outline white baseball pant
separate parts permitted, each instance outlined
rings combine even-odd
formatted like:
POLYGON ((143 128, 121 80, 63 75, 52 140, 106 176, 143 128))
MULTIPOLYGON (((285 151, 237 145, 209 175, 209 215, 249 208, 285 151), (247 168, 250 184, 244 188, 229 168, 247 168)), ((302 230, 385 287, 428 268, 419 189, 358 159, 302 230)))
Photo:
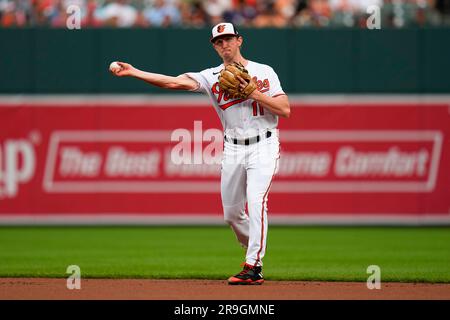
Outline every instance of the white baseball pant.
POLYGON ((273 130, 271 136, 249 145, 235 144, 225 140, 222 163, 221 180, 221 192, 224 215, 224 219, 231 227, 241 245, 247 249, 246 256, 246 263, 255 266, 262 266, 262 260, 265 254, 268 227, 267 208, 268 196, 272 180, 278 169, 278 161, 280 154, 279 140, 277 130, 273 130), (248 212, 246 215, 246 203, 248 212))

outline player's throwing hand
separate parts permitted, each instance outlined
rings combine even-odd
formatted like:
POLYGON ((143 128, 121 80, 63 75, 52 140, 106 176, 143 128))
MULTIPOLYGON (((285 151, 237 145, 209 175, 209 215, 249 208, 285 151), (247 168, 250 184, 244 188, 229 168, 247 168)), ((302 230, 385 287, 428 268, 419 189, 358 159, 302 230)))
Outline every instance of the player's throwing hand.
POLYGON ((110 66, 110 72, 119 77, 128 76, 133 76, 136 70, 132 65, 127 63, 117 61, 116 64, 120 67, 111 68, 110 66))

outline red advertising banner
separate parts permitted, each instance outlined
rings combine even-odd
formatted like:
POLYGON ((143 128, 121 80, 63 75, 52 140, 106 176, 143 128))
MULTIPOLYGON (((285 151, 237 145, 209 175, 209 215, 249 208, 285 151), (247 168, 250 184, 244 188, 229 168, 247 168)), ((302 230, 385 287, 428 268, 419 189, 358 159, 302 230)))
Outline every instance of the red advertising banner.
MULTIPOLYGON (((222 212, 220 194, 220 158, 223 144, 221 125, 215 112, 205 100, 186 100, 177 98, 128 100, 97 97, 89 99, 52 97, 51 99, 27 98, 22 100, 0 99, 0 222, 20 217, 116 216, 127 217, 220 217, 222 212), (187 163, 178 162, 176 157, 191 157, 187 163), (181 147, 189 149, 190 154, 182 154, 181 147)), ((417 222, 429 218, 449 222, 450 212, 450 112, 450 99, 378 99, 366 97, 346 99, 292 99, 292 117, 280 120, 281 155, 278 174, 273 183, 269 199, 270 217, 287 222, 319 217, 333 221, 340 218, 354 219, 371 217, 383 220, 407 218, 417 222)))

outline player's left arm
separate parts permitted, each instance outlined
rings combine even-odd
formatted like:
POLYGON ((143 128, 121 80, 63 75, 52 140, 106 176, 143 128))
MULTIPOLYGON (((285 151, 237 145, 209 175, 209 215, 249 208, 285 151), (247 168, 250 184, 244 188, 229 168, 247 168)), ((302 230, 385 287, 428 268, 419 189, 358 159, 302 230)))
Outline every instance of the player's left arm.
POLYGON ((290 114, 290 105, 288 97, 286 94, 283 94, 272 97, 264 94, 257 90, 255 90, 247 97, 257 102, 265 108, 270 110, 273 113, 286 118, 289 118, 290 114))
MULTIPOLYGON (((270 68, 267 73, 268 79, 270 80, 271 88, 268 94, 262 93, 256 88, 256 85, 252 79, 253 85, 255 89, 247 97, 259 103, 263 107, 269 110, 276 115, 288 118, 290 117, 291 110, 289 100, 287 95, 282 90, 280 82, 276 73, 270 68)), ((249 83, 237 74, 237 78, 240 82, 241 89, 243 92, 249 83)))

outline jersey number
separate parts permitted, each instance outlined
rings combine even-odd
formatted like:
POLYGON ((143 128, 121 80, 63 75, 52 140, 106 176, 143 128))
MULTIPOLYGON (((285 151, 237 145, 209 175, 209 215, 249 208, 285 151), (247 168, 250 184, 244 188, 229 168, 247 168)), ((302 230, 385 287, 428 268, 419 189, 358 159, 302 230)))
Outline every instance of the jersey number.
POLYGON ((257 101, 253 101, 252 103, 253 111, 253 116, 257 116, 258 110, 258 106, 259 108, 259 114, 260 116, 264 115, 264 109, 260 104, 259 106, 257 101))

